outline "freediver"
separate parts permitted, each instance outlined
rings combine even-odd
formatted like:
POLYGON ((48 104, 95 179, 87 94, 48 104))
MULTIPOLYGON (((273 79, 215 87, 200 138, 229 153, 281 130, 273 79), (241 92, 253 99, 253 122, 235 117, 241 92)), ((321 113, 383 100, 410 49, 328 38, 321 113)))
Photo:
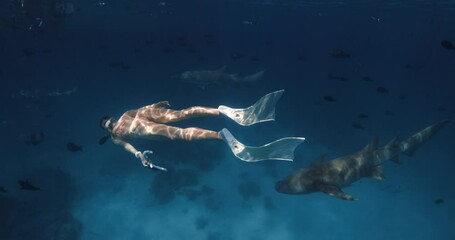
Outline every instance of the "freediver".
POLYGON ((285 90, 280 90, 268 94, 264 96, 253 105, 247 108, 241 109, 236 109, 221 105, 217 108, 197 106, 190 107, 182 110, 176 110, 170 109, 170 105, 168 101, 163 101, 136 109, 130 110, 124 113, 117 121, 111 117, 103 117, 100 122, 100 126, 109 132, 112 140, 115 144, 121 146, 126 150, 141 160, 143 166, 153 169, 166 171, 165 168, 153 164, 147 156, 153 152, 149 150, 141 151, 137 150, 129 141, 134 138, 181 140, 189 141, 205 139, 224 140, 228 145, 235 156, 241 160, 248 162, 253 162, 271 159, 292 161, 294 157, 294 150, 305 139, 301 137, 286 137, 264 145, 259 147, 253 147, 245 145, 236 140, 229 131, 225 128, 218 132, 194 127, 182 128, 167 125, 167 123, 171 123, 194 117, 211 116, 216 116, 223 115, 244 126, 248 126, 261 122, 275 120, 275 105, 285 90))

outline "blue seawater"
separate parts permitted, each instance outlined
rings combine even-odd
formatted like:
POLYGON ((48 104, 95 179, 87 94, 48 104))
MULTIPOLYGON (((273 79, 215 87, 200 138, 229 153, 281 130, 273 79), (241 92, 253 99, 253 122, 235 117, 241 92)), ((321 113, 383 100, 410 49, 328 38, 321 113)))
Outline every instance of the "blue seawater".
POLYGON ((122 239, 280 240, 307 239, 391 239, 398 240, 455 239, 455 155, 453 122, 446 126, 411 157, 401 156, 402 164, 384 163, 385 181, 363 178, 342 190, 360 199, 356 201, 344 201, 320 192, 300 195, 286 195, 275 191, 275 183, 298 169, 311 166, 313 160, 322 154, 329 160, 357 152, 377 136, 381 147, 396 136, 404 139, 436 122, 454 117, 455 108, 455 37, 455 2, 450 0, 391 1, 241 0, 1 0, 0 5, 0 147, 0 239, 122 239), (244 127, 223 116, 194 118, 171 124, 180 127, 197 127, 218 131, 226 127, 242 143, 257 147, 279 138, 293 136, 307 138, 296 150, 294 162, 279 161, 243 162, 235 157, 225 143, 216 140, 182 141, 130 140, 139 151, 152 150, 151 161, 168 169, 167 173, 143 168, 139 160, 107 138, 105 145, 98 141, 107 134, 98 124, 103 115, 118 119, 125 111, 168 100, 173 110, 195 106, 245 108, 264 95, 280 89, 286 90, 276 107, 276 120, 244 127), (230 78, 203 85, 181 80, 184 71, 218 70, 224 67, 230 78), (263 76, 252 82, 231 82, 263 70, 263 76))

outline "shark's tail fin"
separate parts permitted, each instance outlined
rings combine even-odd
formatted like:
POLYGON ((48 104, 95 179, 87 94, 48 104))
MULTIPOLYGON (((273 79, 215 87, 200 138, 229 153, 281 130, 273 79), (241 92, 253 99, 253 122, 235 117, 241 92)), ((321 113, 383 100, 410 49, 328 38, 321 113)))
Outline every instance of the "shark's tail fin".
POLYGON ((409 138, 400 143, 400 151, 409 156, 413 156, 414 153, 425 143, 432 137, 444 126, 451 121, 447 119, 442 121, 441 121, 430 126, 415 134, 409 138))
POLYGON ((242 78, 238 78, 238 81, 241 82, 254 82, 260 79, 264 75, 265 71, 266 70, 262 70, 254 74, 246 76, 242 78))

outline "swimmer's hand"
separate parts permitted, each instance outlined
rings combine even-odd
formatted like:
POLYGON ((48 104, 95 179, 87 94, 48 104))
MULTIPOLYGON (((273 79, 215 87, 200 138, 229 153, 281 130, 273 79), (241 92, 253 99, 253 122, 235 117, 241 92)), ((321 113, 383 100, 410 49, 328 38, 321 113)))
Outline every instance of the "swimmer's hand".
POLYGON ((146 150, 142 153, 139 151, 135 153, 136 158, 140 158, 143 166, 149 168, 153 170, 167 171, 167 169, 163 167, 158 166, 153 164, 152 163, 147 155, 149 155, 153 154, 153 152, 149 150, 146 150))

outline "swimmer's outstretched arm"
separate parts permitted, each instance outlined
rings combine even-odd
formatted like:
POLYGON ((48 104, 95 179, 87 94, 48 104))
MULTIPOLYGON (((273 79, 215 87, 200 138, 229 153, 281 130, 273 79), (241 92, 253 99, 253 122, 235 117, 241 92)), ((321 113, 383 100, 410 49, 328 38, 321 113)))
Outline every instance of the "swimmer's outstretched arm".
POLYGON ((116 145, 122 146, 125 150, 133 154, 136 158, 140 158, 141 162, 142 162, 143 166, 147 167, 151 164, 140 151, 137 150, 134 146, 127 142, 119 139, 114 138, 113 141, 116 145))
POLYGON ((140 159, 143 166, 152 169, 156 170, 167 171, 166 168, 161 167, 153 164, 152 163, 148 158, 146 155, 154 152, 147 150, 143 152, 137 150, 134 146, 127 142, 120 139, 113 138, 113 142, 117 145, 124 147, 124 149, 133 154, 135 157, 140 159))

